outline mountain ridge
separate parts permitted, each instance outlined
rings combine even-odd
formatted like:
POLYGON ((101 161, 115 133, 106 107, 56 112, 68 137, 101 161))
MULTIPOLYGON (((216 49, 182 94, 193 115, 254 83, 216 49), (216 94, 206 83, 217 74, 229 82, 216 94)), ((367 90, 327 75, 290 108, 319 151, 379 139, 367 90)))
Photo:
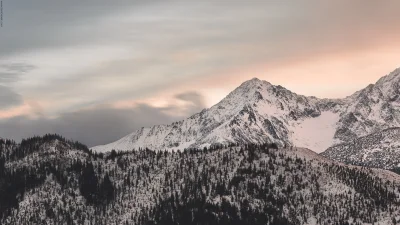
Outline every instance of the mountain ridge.
POLYGON ((306 96, 297 94, 279 85, 273 85, 269 82, 254 78, 243 83, 215 105, 191 116, 184 120, 167 125, 158 125, 147 128, 142 128, 110 144, 92 147, 94 151, 104 152, 113 150, 130 150, 142 148, 147 148, 155 150, 174 150, 188 148, 201 148, 219 144, 242 143, 251 143, 260 144, 268 142, 275 142, 281 146, 296 146, 309 148, 317 152, 321 152, 334 145, 347 142, 359 137, 367 135, 387 128, 400 126, 400 84, 400 69, 398 68, 367 87, 347 97, 338 99, 325 98, 321 99, 313 96, 306 96))
POLYGON ((133 146, 139 148, 148 148, 158 150, 162 147, 169 149, 174 147, 175 143, 178 143, 184 147, 205 147, 213 144, 217 144, 239 142, 248 142, 259 143, 269 141, 275 141, 282 145, 286 144, 291 142, 285 136, 278 133, 287 133, 284 126, 279 125, 283 123, 281 120, 286 118, 278 118, 273 116, 266 118, 265 112, 258 113, 258 111, 267 111, 271 114, 281 114, 276 108, 277 105, 282 111, 285 107, 294 108, 291 112, 290 116, 294 118, 303 117, 306 113, 318 115, 321 113, 316 109, 315 103, 310 101, 304 96, 296 94, 280 86, 275 86, 267 82, 254 78, 245 82, 229 94, 217 104, 199 113, 193 115, 185 120, 176 122, 169 125, 164 125, 154 126, 150 128, 142 128, 128 135, 121 140, 114 143, 113 147, 117 148, 123 146, 121 150, 130 150, 126 148, 133 147, 127 143, 131 143, 140 142, 143 135, 148 137, 167 128, 169 132, 160 138, 167 141, 170 136, 171 132, 177 132, 176 126, 180 126, 187 132, 184 132, 186 140, 182 140, 166 145, 150 143, 145 143, 133 146), (248 129, 256 130, 259 135, 254 137, 248 133, 241 133, 242 129, 238 129, 244 124, 248 129), (291 104, 286 101, 277 99, 282 96, 289 97, 293 100, 302 102, 299 104, 291 104), (224 128, 231 129, 232 132, 221 132, 224 128), (255 127, 249 128, 254 124, 260 128, 255 127), (254 123, 260 120, 264 123, 254 123), (195 127, 197 129, 195 133, 192 132, 195 127), (195 136, 200 132, 202 136, 195 136), (259 108, 256 104, 261 102, 259 108), (267 136, 264 138, 258 138, 258 137, 267 136), (197 142, 194 146, 192 142, 197 142), (242 123, 244 119, 248 120, 242 123), (280 129, 280 132, 275 131, 280 129), (190 125, 192 129, 188 128, 190 125), (127 146, 122 145, 127 144, 127 146))

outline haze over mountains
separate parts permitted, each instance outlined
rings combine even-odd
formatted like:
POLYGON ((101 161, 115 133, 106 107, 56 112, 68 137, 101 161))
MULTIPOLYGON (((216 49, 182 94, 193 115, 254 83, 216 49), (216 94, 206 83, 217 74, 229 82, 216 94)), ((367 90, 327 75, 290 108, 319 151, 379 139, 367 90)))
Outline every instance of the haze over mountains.
POLYGON ((258 144, 275 142, 282 146, 295 146, 308 148, 316 152, 322 152, 332 146, 354 141, 359 138, 388 128, 400 126, 400 69, 396 69, 373 84, 343 99, 322 99, 300 95, 292 92, 281 86, 276 86, 256 78, 245 82, 217 104, 194 115, 184 120, 167 125, 159 125, 148 128, 143 128, 132 133, 115 142, 105 145, 92 147, 93 151, 102 152, 114 150, 130 150, 142 148, 147 148, 155 150, 166 150, 209 147, 213 145, 237 143, 241 144, 250 143, 258 144))

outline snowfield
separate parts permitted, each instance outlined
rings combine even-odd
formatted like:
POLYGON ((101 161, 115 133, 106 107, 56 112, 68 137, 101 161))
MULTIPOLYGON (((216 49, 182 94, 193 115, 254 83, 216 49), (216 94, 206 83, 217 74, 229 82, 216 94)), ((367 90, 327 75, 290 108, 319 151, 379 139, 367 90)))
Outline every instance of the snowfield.
POLYGON ((293 145, 303 147, 314 150, 315 152, 319 153, 325 150, 334 144, 334 137, 340 117, 341 116, 337 113, 327 111, 325 112, 321 112, 321 115, 315 118, 306 118, 303 120, 294 122, 292 128, 292 135, 293 145))

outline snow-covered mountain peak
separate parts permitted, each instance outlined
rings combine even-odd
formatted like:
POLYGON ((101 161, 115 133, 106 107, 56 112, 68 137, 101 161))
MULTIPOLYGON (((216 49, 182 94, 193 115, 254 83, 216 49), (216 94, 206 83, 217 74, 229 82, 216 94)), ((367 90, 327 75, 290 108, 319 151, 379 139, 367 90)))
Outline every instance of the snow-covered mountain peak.
MULTIPOLYGON (((281 145, 290 145, 299 143, 292 139, 294 131, 293 127, 301 124, 304 119, 317 117, 321 115, 317 98, 310 98, 300 95, 294 93, 281 86, 275 86, 268 82, 254 78, 243 83, 218 103, 210 108, 192 116, 185 120, 174 123, 170 125, 162 125, 138 130, 115 142, 107 145, 94 147, 93 150, 104 151, 109 151, 113 149, 120 150, 129 150, 141 148, 148 148, 157 150, 166 149, 200 148, 216 144, 243 143, 256 143, 275 142, 281 145), (295 120, 296 124, 292 125, 295 120)), ((307 144, 306 147, 311 146, 307 144)))
POLYGON ((396 101, 400 102, 399 95, 400 97, 400 68, 397 68, 397 69, 385 76, 378 80, 379 81, 375 84, 375 88, 380 90, 385 98, 387 100, 391 102, 396 101))
POLYGON ((400 126, 400 102, 399 97, 400 69, 397 69, 388 75, 380 79, 376 84, 372 84, 348 97, 343 99, 321 99, 314 97, 309 97, 297 94, 279 85, 274 85, 266 81, 254 78, 243 83, 229 94, 217 104, 194 115, 185 120, 176 122, 172 124, 155 126, 138 130, 115 142, 107 145, 94 147, 91 149, 100 151, 121 150, 129 150, 141 148, 147 148, 156 150, 169 149, 200 148, 216 144, 243 143, 256 143, 275 142, 281 145, 291 145, 308 148, 320 152, 335 144, 343 143, 379 130, 400 126))
POLYGON ((388 83, 398 82, 400 78, 400 67, 398 68, 397 68, 388 74, 380 78, 377 82, 377 84, 388 83))
POLYGON ((258 92, 258 93, 267 91, 270 87, 274 86, 270 83, 266 81, 259 80, 258 78, 254 78, 252 79, 244 82, 238 87, 234 90, 225 98, 222 100, 234 98, 239 99, 237 98, 249 100, 257 100, 257 98, 253 99, 254 95, 258 92))
POLYGON ((259 78, 255 77, 242 83, 239 87, 242 86, 249 86, 264 85, 271 85, 270 83, 264 80, 260 80, 259 78))

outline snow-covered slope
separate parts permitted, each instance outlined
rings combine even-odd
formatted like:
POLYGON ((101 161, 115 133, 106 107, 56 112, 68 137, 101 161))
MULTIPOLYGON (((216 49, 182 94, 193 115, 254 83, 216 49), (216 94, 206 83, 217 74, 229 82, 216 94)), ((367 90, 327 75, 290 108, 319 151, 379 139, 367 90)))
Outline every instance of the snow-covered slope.
POLYGON ((319 117, 313 118, 307 118, 299 122, 293 123, 292 130, 293 131, 292 140, 294 145, 297 146, 305 147, 309 149, 313 149, 317 151, 324 149, 326 149, 332 145, 334 141, 334 137, 336 129, 336 125, 339 120, 340 114, 329 111, 323 111, 319 117))
POLYGON ((115 142, 105 145, 92 147, 93 151, 104 152, 114 150, 130 150, 142 148, 147 148, 155 150, 166 150, 209 147, 210 145, 236 143, 256 143, 275 142, 282 146, 284 145, 306 147, 318 152, 322 152, 334 144, 344 143, 365 135, 391 127, 400 127, 400 93, 399 89, 400 77, 400 68, 387 75, 380 79, 375 85, 371 85, 344 99, 319 99, 315 97, 308 97, 294 93, 281 86, 275 86, 266 81, 262 81, 256 78, 245 82, 233 91, 219 103, 207 109, 184 120, 167 125, 159 125, 148 128, 143 128, 132 133, 115 142))

